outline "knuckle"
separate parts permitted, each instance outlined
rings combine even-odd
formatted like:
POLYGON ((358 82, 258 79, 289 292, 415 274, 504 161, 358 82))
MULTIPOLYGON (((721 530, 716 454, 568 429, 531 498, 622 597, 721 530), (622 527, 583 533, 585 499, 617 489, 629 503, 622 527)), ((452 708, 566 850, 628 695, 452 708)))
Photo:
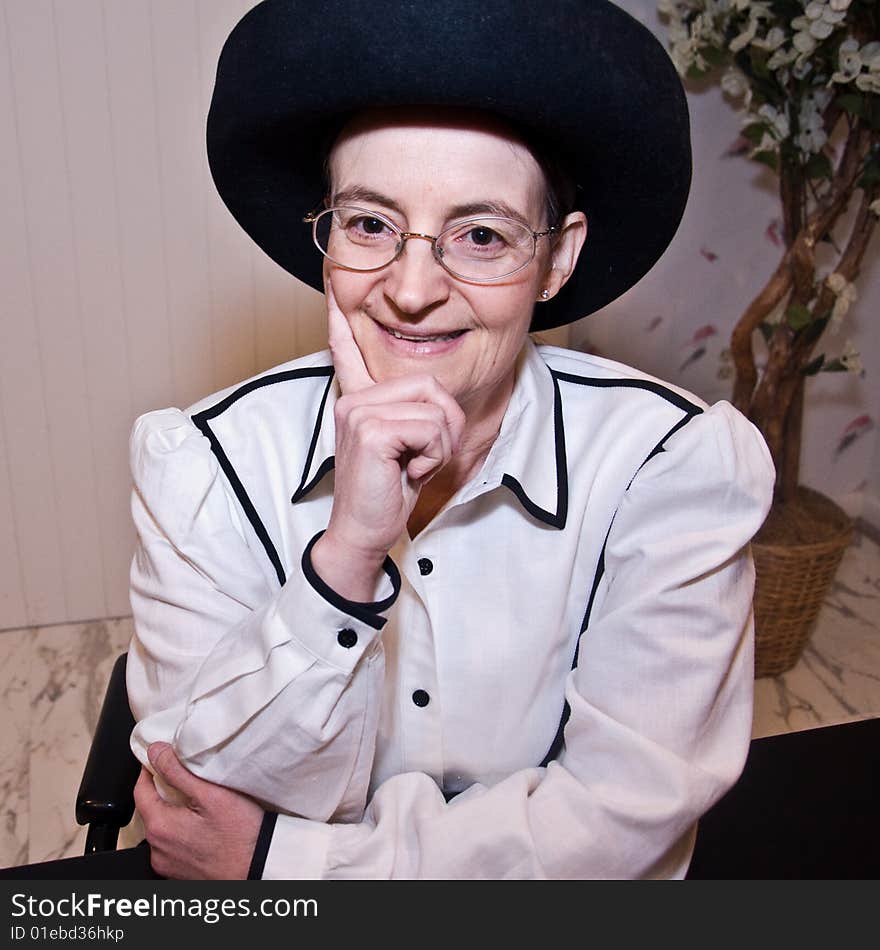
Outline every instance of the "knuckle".
POLYGON ((346 421, 350 427, 358 427, 370 416, 369 407, 360 404, 351 406, 348 410, 346 421))
POLYGON ((371 442, 376 440, 381 436, 382 430, 382 421, 372 416, 368 416, 358 421, 357 428, 361 441, 371 442))

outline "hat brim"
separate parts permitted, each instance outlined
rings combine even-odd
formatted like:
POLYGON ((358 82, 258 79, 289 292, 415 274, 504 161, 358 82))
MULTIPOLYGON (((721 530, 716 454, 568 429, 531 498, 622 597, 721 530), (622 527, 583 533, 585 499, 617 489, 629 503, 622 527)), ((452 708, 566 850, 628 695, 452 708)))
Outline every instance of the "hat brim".
POLYGON ((208 164, 221 197, 240 225, 275 262, 308 285, 323 291, 322 260, 301 217, 323 201, 322 142, 346 117, 368 107, 401 105, 450 106, 485 109, 531 130, 564 154, 578 185, 576 208, 588 217, 588 239, 571 279, 553 299, 536 307, 533 331, 564 325, 600 309, 637 283, 658 260, 676 232, 686 203, 691 177, 691 153, 687 104, 681 83, 666 50, 647 28, 607 0, 553 0, 474 4, 469 0, 426 0, 365 5, 359 0, 326 0, 318 7, 293 0, 264 0, 244 16, 229 36, 221 54, 207 126, 208 164))

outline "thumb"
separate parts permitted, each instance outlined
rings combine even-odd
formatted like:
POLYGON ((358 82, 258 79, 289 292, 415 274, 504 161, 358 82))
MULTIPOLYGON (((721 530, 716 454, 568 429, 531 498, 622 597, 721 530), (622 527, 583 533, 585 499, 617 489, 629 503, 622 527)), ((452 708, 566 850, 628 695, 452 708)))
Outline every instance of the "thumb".
POLYGON ((181 792, 189 799, 198 799, 200 788, 203 784, 202 780, 198 779, 181 764, 170 744, 166 742, 154 742, 149 745, 147 749, 148 758, 155 771, 166 784, 181 792))

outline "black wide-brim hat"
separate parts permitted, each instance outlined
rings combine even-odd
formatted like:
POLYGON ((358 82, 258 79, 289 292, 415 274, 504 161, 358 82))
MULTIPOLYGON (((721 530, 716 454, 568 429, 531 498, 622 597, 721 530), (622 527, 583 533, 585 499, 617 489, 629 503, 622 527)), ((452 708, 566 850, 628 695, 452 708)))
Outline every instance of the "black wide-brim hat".
POLYGON ((220 195, 239 224, 274 261, 299 279, 323 292, 322 257, 302 216, 320 205, 324 196, 323 160, 327 139, 351 115, 370 106, 443 105, 489 110, 528 130, 562 155, 578 186, 575 208, 588 216, 588 237, 573 275, 556 297, 536 308, 532 330, 555 328, 592 313, 620 296, 648 272, 672 240, 684 210, 691 178, 691 155, 687 104, 681 83, 666 50, 647 28, 607 0, 391 0, 366 3, 362 0, 264 0, 240 19, 221 52, 207 127, 208 162, 220 195))

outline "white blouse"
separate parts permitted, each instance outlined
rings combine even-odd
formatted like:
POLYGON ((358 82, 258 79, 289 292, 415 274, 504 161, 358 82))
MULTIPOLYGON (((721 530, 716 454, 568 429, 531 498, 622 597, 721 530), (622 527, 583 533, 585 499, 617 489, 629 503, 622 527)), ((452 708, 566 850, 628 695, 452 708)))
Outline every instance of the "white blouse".
POLYGON ((128 695, 137 720, 131 746, 144 764, 150 741, 171 740, 182 761, 198 776, 246 792, 279 813, 263 872, 265 878, 597 878, 684 877, 691 854, 696 820, 734 783, 743 765, 751 733, 753 666, 751 603, 754 575, 747 545, 768 512, 775 473, 758 431, 725 401, 709 407, 692 395, 613 361, 528 342, 518 364, 516 385, 499 434, 481 470, 413 540, 404 535, 392 550, 374 604, 352 604, 323 584, 310 565, 309 547, 328 523, 332 502, 336 384, 328 352, 296 360, 202 401, 188 411, 160 410, 138 418, 132 435, 133 513, 140 540, 130 576, 135 632, 128 659, 128 695))

